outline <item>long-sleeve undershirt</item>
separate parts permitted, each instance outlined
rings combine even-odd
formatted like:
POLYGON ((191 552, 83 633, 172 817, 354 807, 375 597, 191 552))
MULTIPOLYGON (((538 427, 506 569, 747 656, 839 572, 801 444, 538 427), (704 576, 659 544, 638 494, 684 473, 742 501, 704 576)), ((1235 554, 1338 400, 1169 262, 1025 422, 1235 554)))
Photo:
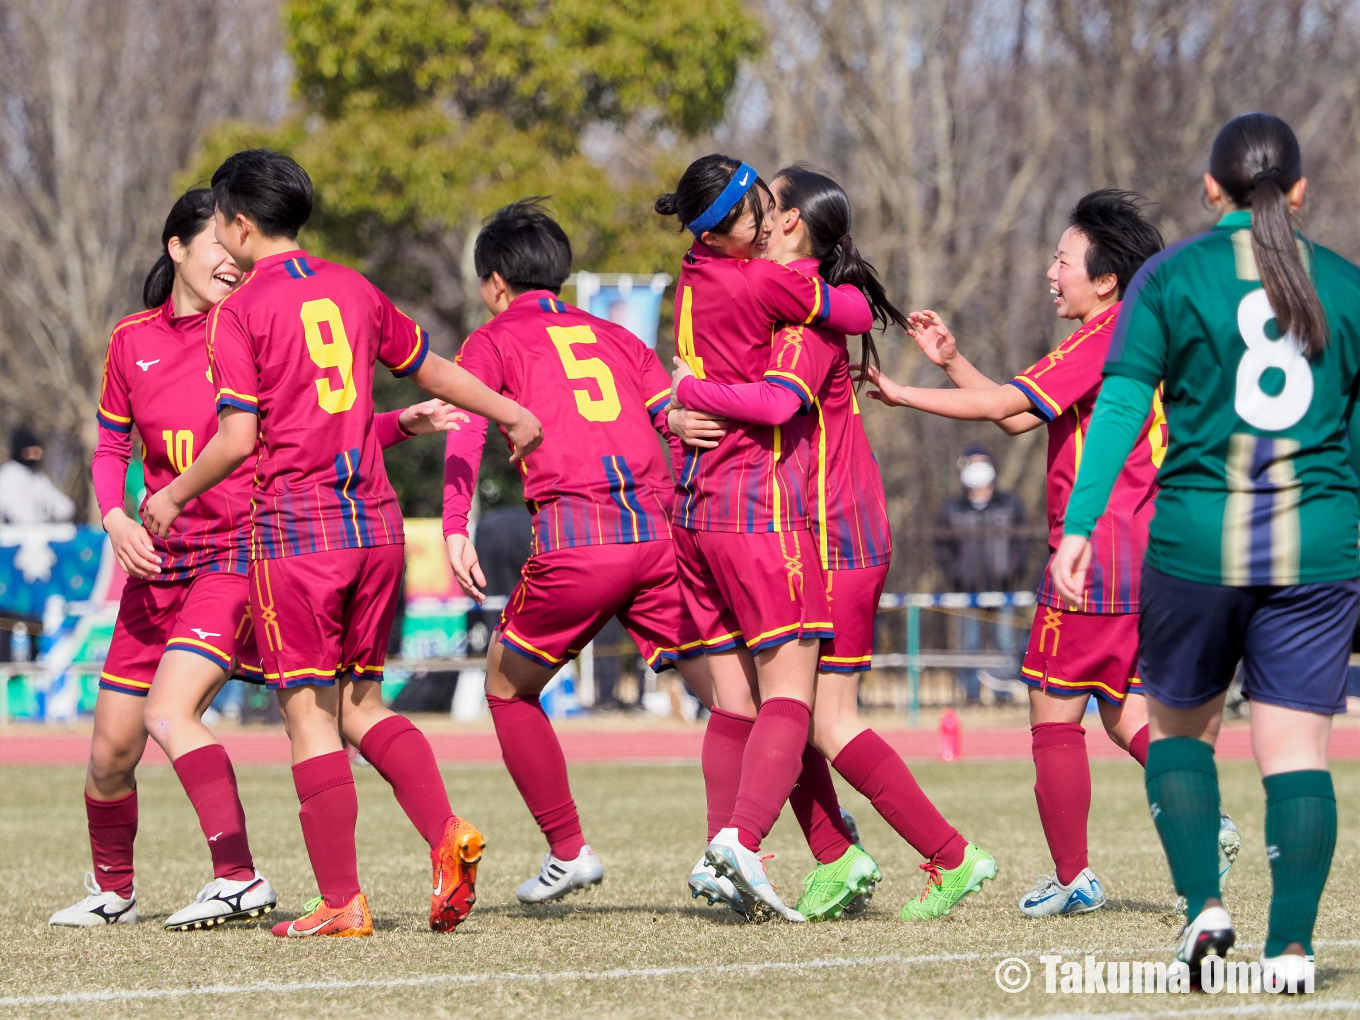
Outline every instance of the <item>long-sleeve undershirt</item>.
POLYGON ((788 422, 803 406, 799 396, 786 386, 767 380, 737 384, 725 384, 687 376, 678 384, 676 396, 680 404, 687 408, 748 423, 770 426, 788 422))

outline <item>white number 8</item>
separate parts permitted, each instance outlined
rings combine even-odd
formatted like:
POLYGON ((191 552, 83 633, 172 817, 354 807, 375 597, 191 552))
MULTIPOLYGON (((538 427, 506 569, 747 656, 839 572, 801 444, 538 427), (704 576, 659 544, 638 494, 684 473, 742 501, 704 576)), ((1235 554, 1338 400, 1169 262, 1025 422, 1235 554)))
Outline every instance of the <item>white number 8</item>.
POLYGON ((1266 335, 1264 326, 1276 316, 1262 287, 1249 293, 1239 303, 1237 318, 1240 334, 1247 348, 1239 363, 1236 382, 1235 411, 1245 422, 1263 431, 1279 431, 1291 427, 1304 417, 1312 400, 1314 383, 1311 367, 1291 332, 1273 341, 1266 335), (1261 377, 1270 368, 1282 369, 1285 378, 1283 388, 1275 395, 1267 394, 1261 386, 1261 377))

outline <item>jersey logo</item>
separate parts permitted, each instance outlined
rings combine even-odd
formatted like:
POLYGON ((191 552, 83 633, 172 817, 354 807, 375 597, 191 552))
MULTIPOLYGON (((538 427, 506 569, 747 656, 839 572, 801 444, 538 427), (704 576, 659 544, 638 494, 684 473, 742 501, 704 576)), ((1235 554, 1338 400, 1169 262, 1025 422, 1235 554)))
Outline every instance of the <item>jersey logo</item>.
POLYGON ((1057 655, 1060 636, 1060 629, 1062 622, 1062 611, 1045 606, 1045 616, 1040 634, 1039 649, 1041 654, 1045 653, 1046 638, 1051 634, 1053 639, 1052 651, 1047 654, 1057 655))
POLYGON ((134 363, 144 372, 148 371, 151 366, 160 363, 161 359, 157 359, 150 361, 139 360, 134 363))
POLYGON ((206 640, 207 637, 214 636, 221 636, 221 634, 216 632, 208 632, 208 631, 196 628, 190 628, 190 630, 198 636, 200 640, 206 640))
POLYGON ((749 172, 745 172, 747 173, 743 173, 741 180, 738 182, 740 186, 744 187, 748 184, 750 177, 749 172))

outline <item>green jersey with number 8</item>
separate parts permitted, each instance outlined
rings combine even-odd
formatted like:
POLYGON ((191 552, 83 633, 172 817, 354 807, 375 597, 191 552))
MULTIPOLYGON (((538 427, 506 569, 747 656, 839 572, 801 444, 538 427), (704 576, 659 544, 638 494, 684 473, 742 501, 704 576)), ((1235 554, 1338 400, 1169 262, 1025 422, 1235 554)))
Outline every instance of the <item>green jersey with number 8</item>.
POLYGON ((1229 586, 1286 585, 1349 579, 1360 574, 1357 552, 1357 477, 1351 465, 1348 425, 1355 408, 1360 362, 1360 269, 1326 248, 1301 241, 1301 249, 1325 311, 1331 335, 1324 353, 1310 361, 1290 334, 1281 336, 1253 257, 1249 210, 1226 214, 1215 228, 1173 246, 1148 261, 1129 285, 1105 367, 1106 375, 1122 375, 1154 386, 1163 381, 1169 439, 1145 561, 1160 572, 1195 581, 1229 586))

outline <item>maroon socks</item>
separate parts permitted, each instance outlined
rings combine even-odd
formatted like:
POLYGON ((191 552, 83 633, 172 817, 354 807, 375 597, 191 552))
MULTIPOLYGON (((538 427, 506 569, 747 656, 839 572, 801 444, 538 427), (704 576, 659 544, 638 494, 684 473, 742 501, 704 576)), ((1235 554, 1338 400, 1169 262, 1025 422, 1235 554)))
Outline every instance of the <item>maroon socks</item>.
POLYGON ((404 716, 393 715, 372 726, 360 741, 359 752, 392 787, 395 797, 413 824, 433 850, 440 844, 448 821, 453 815, 446 789, 427 737, 404 716))
POLYGON ((1035 792, 1040 819, 1056 868, 1057 881, 1065 885, 1070 884, 1088 865, 1088 821, 1091 799, 1091 776, 1084 728, 1078 723, 1055 722, 1032 725, 1032 744, 1036 775, 1035 792))
POLYGON ((871 730, 865 730, 848 743, 831 764, 853 787, 869 799, 881 816, 919 853, 928 860, 933 858, 946 870, 958 867, 963 861, 966 841, 944 818, 921 789, 903 760, 881 737, 871 730))
POLYGON ((843 856, 853 843, 841 817, 839 802, 825 757, 809 743, 804 749, 801 774, 789 798, 789 802, 815 858, 821 864, 831 863, 843 856))
POLYGON ((329 907, 341 908, 359 893, 355 839, 358 805, 350 764, 345 751, 339 750, 302 761, 292 767, 295 785, 301 806, 299 814, 305 842, 320 892, 329 907))
POLYGON ((718 831, 728 825, 735 810, 736 799, 741 777, 741 761, 756 719, 734 714, 715 707, 711 711, 705 730, 701 753, 701 762, 706 794, 709 842, 715 837, 718 831))
POLYGON ((239 796, 235 774, 227 753, 221 745, 211 744, 191 751, 174 760, 174 768, 196 812, 212 858, 215 877, 236 881, 253 879, 255 871, 248 841, 244 811, 239 796))
POLYGON ((810 726, 810 707, 792 698, 769 698, 760 707, 743 755, 735 809, 728 825, 736 828, 741 845, 754 852, 773 826, 799 777, 810 726))
POLYGON ((135 789, 124 797, 111 801, 96 801, 86 793, 87 820, 96 880, 102 890, 113 892, 125 898, 131 897, 134 883, 133 847, 138 825, 138 807, 137 794, 135 789))
POLYGON ((1146 767, 1149 739, 1149 728, 1146 724, 1131 738, 1128 750, 1130 755, 1137 761, 1140 766, 1146 767))
POLYGON ((507 699, 488 695, 488 702, 505 764, 522 797, 549 842, 552 854, 563 861, 576 858, 585 844, 576 807, 571 795, 563 752, 552 727, 538 699, 517 697, 507 699))

